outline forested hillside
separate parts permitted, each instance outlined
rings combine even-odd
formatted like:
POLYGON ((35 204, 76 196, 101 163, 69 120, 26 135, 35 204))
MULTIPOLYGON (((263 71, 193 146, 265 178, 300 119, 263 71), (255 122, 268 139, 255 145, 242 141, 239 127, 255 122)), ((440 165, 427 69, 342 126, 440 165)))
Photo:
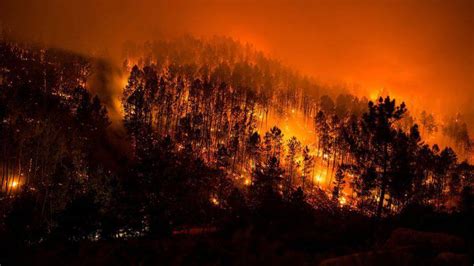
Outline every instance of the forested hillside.
MULTIPOLYGON (((120 88, 124 135, 117 133, 118 128, 111 127, 106 105, 90 91, 90 80, 99 59, 43 46, 2 40, 0 46, 0 164, 1 168, 0 223, 1 254, 7 259, 8 252, 49 244, 88 241, 108 241, 162 239, 175 243, 173 237, 200 235, 210 233, 219 235, 208 244, 216 248, 222 240, 235 236, 236 243, 280 241, 307 261, 318 262, 333 255, 369 249, 387 237, 387 232, 397 225, 416 227, 425 222, 443 221, 432 229, 460 235, 471 234, 474 167, 466 159, 472 154, 472 144, 467 127, 460 115, 452 121, 439 121, 430 113, 411 114, 401 99, 392 99, 389 95, 370 100, 352 95, 345 87, 324 85, 289 68, 253 48, 228 38, 199 39, 189 36, 171 40, 125 45, 122 71, 127 78, 126 87, 120 88), (452 148, 435 145, 427 138, 438 131, 456 145, 452 148), (417 212, 426 214, 426 220, 415 220, 417 212)), ((239 254, 220 250, 219 259, 239 254)), ((278 251, 260 249, 262 253, 276 255, 278 251)), ((258 264, 258 259, 254 258, 248 263, 258 264)), ((197 257, 190 251, 189 258, 197 257)))

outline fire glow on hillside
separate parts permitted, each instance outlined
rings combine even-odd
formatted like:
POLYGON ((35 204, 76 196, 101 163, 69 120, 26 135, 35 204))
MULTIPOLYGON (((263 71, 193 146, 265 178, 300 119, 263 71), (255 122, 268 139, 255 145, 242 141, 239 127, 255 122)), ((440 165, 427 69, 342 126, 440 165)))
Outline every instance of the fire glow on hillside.
POLYGON ((326 1, 239 1, 83 0, 0 0, 0 266, 42 264, 76 265, 362 265, 472 265, 474 201, 473 76, 473 2, 468 0, 436 1, 326 1))

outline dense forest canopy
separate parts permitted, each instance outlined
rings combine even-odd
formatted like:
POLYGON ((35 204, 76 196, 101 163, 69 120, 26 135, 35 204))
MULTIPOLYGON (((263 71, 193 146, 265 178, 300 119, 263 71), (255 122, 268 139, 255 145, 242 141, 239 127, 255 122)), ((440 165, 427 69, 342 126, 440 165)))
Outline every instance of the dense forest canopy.
MULTIPOLYGON (((387 96, 376 100, 368 109, 370 116, 366 113, 368 100, 358 98, 349 94, 342 94, 331 97, 327 95, 332 90, 296 73, 247 46, 241 45, 229 39, 215 39, 207 41, 187 37, 173 41, 146 43, 143 47, 130 44, 125 48, 128 57, 123 66, 130 73, 129 81, 124 91, 125 124, 132 130, 137 130, 136 124, 146 124, 146 132, 156 132, 158 136, 169 136, 183 146, 190 145, 193 151, 211 164, 222 165, 245 184, 253 184, 252 173, 259 164, 266 164, 274 156, 286 171, 285 179, 282 190, 288 194, 299 186, 314 190, 313 184, 332 190, 334 186, 336 198, 344 193, 344 181, 339 180, 336 187, 333 182, 337 171, 342 180, 347 174, 353 177, 346 193, 359 200, 356 187, 361 187, 361 176, 368 175, 365 171, 372 169, 375 175, 380 177, 367 192, 360 192, 376 197, 381 205, 389 182, 405 190, 394 192, 416 200, 405 192, 413 189, 413 180, 399 181, 406 184, 396 184, 397 180, 390 181, 385 175, 408 175, 417 168, 426 168, 420 165, 407 169, 387 169, 399 167, 400 161, 389 162, 390 156, 396 156, 394 148, 413 146, 412 154, 398 154, 400 160, 415 161, 418 150, 429 150, 434 158, 438 154, 454 153, 449 147, 440 152, 437 146, 431 147, 422 142, 419 127, 408 113, 403 103, 399 106, 387 96), (393 136, 387 140, 377 140, 378 134, 373 137, 358 134, 368 134, 376 129, 393 136), (362 147, 374 141, 387 141, 382 149, 375 144, 372 150, 362 147), (287 120, 298 120, 300 127, 292 131, 287 120), (387 120, 381 125, 370 125, 369 117, 376 122, 380 119, 387 120), (291 134, 298 134, 306 139, 303 144, 291 134), (383 154, 382 158, 368 158, 368 154, 383 154), (386 129, 377 129, 383 125, 386 129)), ((446 132, 453 126, 459 150, 465 154, 470 152, 471 141, 465 126, 460 130, 456 123, 443 127, 446 132)), ((420 118, 423 135, 428 136, 437 130, 437 125, 432 115, 422 111, 420 118)), ((396 203, 392 195, 388 204, 403 205, 410 200, 403 197, 396 203)), ((432 175, 427 173, 421 178, 427 184, 432 175)), ((444 185, 437 184, 438 190, 442 192, 444 185)), ((458 158, 449 160, 455 162, 458 158)))
POLYGON ((472 197, 473 167, 465 158, 472 156, 472 141, 461 115, 450 121, 440 121, 430 113, 411 114, 405 104, 386 95, 370 100, 345 93, 335 93, 333 87, 319 84, 248 46, 227 38, 198 39, 188 36, 172 40, 125 45, 123 71, 128 77, 121 98, 125 136, 118 142, 111 141, 118 136, 110 124, 106 106, 88 90, 88 79, 93 73, 96 59, 38 45, 22 44, 4 40, 0 44, 0 73, 1 209, 0 231, 19 242, 36 243, 49 239, 111 239, 166 235, 188 226, 219 225, 231 217, 242 217, 244 213, 272 212, 268 208, 289 208, 293 211, 323 210, 334 213, 344 210, 379 219, 398 214, 413 203, 429 206, 439 211, 458 212, 470 207, 468 199, 472 197), (424 141, 437 131, 455 144, 453 148, 440 146, 424 141))

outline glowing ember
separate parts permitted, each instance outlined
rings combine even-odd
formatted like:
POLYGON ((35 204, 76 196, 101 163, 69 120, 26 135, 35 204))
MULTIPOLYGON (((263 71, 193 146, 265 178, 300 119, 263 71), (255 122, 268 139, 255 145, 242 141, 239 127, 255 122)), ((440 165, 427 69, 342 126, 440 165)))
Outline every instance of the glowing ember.
POLYGON ((323 179, 321 175, 319 174, 318 173, 315 177, 316 182, 318 182, 319 183, 323 181, 323 179))
POLYGON ((16 188, 20 185, 19 184, 17 181, 13 181, 8 185, 12 188, 16 188))
POLYGON ((339 199, 339 203, 342 205, 345 205, 347 202, 345 197, 343 196, 339 199))
POLYGON ((244 185, 246 186, 250 186, 251 184, 251 180, 248 178, 247 177, 244 181, 244 185))
POLYGON ((210 201, 213 205, 218 206, 220 204, 218 199, 216 198, 218 197, 212 196, 210 199, 210 201))

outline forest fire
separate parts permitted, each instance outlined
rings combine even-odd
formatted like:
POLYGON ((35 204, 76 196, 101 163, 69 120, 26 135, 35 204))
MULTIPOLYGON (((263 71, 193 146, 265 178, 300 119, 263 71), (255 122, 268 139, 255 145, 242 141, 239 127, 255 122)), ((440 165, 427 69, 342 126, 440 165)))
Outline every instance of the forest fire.
POLYGON ((21 184, 18 178, 13 178, 12 180, 8 181, 5 185, 5 186, 4 190, 10 192, 10 193, 15 191, 18 190, 21 184))
POLYGON ((2 187, 1 191, 7 195, 13 195, 16 193, 20 192, 23 182, 22 178, 19 176, 10 176, 12 177, 3 180, 2 183, 2 187))
POLYGON ((13 189, 17 188, 19 185, 18 181, 13 181, 9 183, 8 186, 9 187, 13 189))
POLYGON ((238 1, 225 3, 180 1, 167 3, 146 0, 121 2, 84 0, 58 4, 58 0, 33 1, 26 5, 10 0, 0 0, 0 265, 60 264, 201 265, 472 265, 473 254, 474 151, 472 95, 472 26, 471 2, 460 0, 453 3, 363 0, 359 3, 316 1, 242 3, 238 1))

